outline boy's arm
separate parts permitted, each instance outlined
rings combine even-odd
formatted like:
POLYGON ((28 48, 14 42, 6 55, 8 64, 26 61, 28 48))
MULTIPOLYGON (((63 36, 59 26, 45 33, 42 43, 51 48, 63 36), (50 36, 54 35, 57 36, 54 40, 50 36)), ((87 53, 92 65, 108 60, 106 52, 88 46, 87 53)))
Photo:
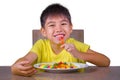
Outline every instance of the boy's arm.
POLYGON ((30 64, 32 64, 36 61, 37 57, 37 54, 33 52, 29 52, 28 54, 23 57, 24 59, 28 60, 30 64))
POLYGON ((110 65, 110 59, 106 56, 102 54, 97 52, 90 49, 87 49, 89 50, 85 53, 81 53, 80 51, 80 58, 81 58, 86 61, 94 64, 98 66, 102 66, 107 67, 110 65))
POLYGON ((37 58, 37 55, 35 53, 31 52, 28 53, 28 54, 23 57, 19 59, 11 66, 11 70, 13 74, 21 75, 25 76, 29 76, 33 75, 36 71, 34 67, 33 68, 32 64, 37 58))
POLYGON ((87 50, 87 52, 81 52, 77 50, 73 44, 63 44, 61 47, 65 49, 72 54, 75 58, 82 59, 85 61, 89 62, 96 65, 97 66, 101 66, 106 67, 110 65, 110 59, 106 56, 102 54, 97 52, 90 49, 87 50))

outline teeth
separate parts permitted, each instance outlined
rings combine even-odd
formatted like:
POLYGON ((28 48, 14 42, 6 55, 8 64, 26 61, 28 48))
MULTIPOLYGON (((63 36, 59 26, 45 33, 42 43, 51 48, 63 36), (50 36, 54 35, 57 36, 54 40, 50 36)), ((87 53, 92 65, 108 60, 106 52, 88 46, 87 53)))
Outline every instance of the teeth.
POLYGON ((64 37, 64 35, 62 34, 58 35, 54 35, 54 37, 64 37))

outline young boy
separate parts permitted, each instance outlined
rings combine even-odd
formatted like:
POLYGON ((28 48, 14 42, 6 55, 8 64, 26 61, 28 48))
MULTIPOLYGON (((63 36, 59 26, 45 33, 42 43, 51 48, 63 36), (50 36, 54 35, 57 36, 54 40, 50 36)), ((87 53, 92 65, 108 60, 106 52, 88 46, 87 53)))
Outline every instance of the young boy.
POLYGON ((41 33, 44 34, 42 35, 48 39, 41 40, 43 39, 41 39, 36 42, 32 48, 28 53, 28 54, 23 57, 19 59, 11 66, 11 70, 13 74, 21 75, 25 76, 29 76, 33 75, 36 71, 36 70, 33 66, 33 64, 43 62, 61 62, 59 61, 66 62, 80 62, 82 63, 89 62, 97 66, 102 66, 106 67, 110 65, 110 61, 109 58, 102 54, 94 51, 90 49, 89 45, 82 43, 72 38, 69 38, 69 37, 72 32, 72 27, 71 17, 69 13, 68 9, 63 6, 59 4, 52 4, 45 9, 41 15, 41 24, 42 28, 41 29, 41 33))

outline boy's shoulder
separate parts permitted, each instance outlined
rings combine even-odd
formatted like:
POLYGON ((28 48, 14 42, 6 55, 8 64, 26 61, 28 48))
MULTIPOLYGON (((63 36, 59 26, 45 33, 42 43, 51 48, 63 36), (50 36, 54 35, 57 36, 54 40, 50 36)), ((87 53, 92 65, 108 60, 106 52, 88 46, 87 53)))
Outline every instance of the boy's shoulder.
POLYGON ((35 43, 35 44, 39 44, 48 43, 50 41, 47 39, 38 39, 35 43))
POLYGON ((67 41, 68 42, 78 42, 83 43, 79 41, 74 38, 70 37, 67 41))

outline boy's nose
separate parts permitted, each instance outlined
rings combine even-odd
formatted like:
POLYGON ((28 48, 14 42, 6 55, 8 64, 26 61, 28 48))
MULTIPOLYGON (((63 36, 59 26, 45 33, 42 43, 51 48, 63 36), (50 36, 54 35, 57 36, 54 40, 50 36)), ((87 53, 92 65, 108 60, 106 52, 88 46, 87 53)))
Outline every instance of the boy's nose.
POLYGON ((60 26, 56 26, 55 30, 58 31, 62 31, 62 27, 60 26))

